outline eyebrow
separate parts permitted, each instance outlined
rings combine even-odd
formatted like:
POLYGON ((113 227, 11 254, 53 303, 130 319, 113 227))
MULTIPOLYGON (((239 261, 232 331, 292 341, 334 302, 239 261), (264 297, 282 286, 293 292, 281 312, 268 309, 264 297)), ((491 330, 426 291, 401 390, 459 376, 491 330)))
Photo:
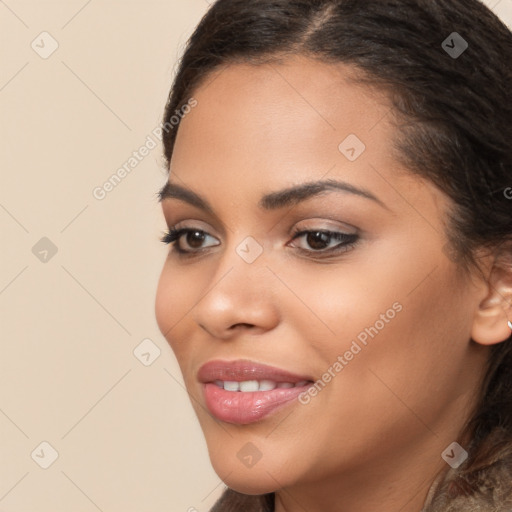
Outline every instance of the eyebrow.
MULTIPOLYGON (((360 188, 343 181, 329 179, 299 184, 279 191, 268 193, 261 198, 258 204, 259 207, 266 210, 276 210, 300 202, 327 191, 338 190, 349 193, 374 201, 384 208, 390 210, 382 201, 369 191, 363 188, 360 188)), ((158 193, 159 202, 172 198, 184 201, 210 214, 215 215, 214 210, 208 201, 190 189, 174 183, 167 182, 158 193)))

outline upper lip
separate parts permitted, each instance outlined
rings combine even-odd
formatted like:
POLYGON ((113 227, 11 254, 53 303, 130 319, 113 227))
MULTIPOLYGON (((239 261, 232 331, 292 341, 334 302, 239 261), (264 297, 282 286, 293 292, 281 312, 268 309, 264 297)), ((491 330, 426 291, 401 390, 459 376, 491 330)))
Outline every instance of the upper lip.
POLYGON ((303 381, 314 381, 310 376, 294 374, 286 370, 271 366, 253 362, 249 360, 236 360, 232 361, 218 360, 211 360, 201 366, 198 372, 198 380, 203 383, 212 382, 216 380, 225 381, 235 381, 239 382, 251 380, 270 380, 276 382, 286 382, 295 383, 303 381))

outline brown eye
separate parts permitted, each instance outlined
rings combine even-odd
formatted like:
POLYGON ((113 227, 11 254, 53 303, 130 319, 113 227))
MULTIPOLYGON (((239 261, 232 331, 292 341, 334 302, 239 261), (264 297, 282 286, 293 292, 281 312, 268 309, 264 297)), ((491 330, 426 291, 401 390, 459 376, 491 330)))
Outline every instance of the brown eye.
POLYGON ((204 232, 198 230, 196 231, 188 231, 185 235, 185 239, 188 245, 193 248, 200 248, 206 237, 204 232))
POLYGON ((334 232, 326 230, 303 230, 294 235, 293 240, 302 238, 304 242, 302 247, 299 246, 299 250, 310 253, 326 254, 328 255, 347 251, 356 243, 359 238, 359 235, 355 233, 334 232))
POLYGON ((191 228, 187 228, 175 229, 174 227, 160 239, 164 244, 174 244, 173 247, 175 251, 182 254, 200 252, 200 250, 208 247, 217 245, 219 244, 214 243, 207 246, 203 245, 208 237, 216 240, 215 238, 202 230, 191 228), (183 239, 186 247, 182 247, 183 243, 183 239))
POLYGON ((319 250, 324 249, 329 245, 330 237, 327 233, 320 231, 311 231, 306 235, 306 240, 308 244, 311 248, 319 250))

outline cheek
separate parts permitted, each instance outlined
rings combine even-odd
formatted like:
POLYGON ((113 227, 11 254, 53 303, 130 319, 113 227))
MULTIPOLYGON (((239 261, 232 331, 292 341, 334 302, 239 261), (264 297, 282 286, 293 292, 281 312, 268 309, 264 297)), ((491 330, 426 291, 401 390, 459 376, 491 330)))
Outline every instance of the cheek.
POLYGON ((301 333, 302 343, 312 346, 326 364, 336 359, 337 355, 348 349, 352 340, 359 337, 364 340, 365 330, 376 323, 380 330, 391 321, 398 313, 400 299, 405 295, 396 280, 392 285, 390 274, 384 275, 381 271, 348 261, 345 265, 335 265, 316 268, 312 270, 281 269, 280 276, 289 285, 294 294, 282 292, 280 299, 281 308, 289 324, 301 333), (386 323, 380 318, 385 315, 386 323))
POLYGON ((171 310, 169 306, 169 302, 171 299, 171 289, 169 281, 166 277, 165 266, 160 275, 157 288, 155 300, 155 317, 159 328, 162 334, 166 337, 166 332, 171 328, 172 324, 171 316, 169 313, 171 310))
POLYGON ((180 331, 183 327, 186 313, 190 308, 189 304, 191 300, 192 289, 190 278, 186 277, 184 273, 176 272, 171 271, 169 263, 166 263, 161 273, 157 288, 155 300, 155 317, 160 330, 175 352, 179 346, 177 342, 180 338, 180 331))
MULTIPOLYGON (((348 390, 357 394, 361 403, 372 404, 372 409, 389 415, 389 422, 397 421, 408 428, 420 427, 414 414, 410 414, 408 407, 427 423, 434 422, 448 404, 458 399, 465 386, 462 378, 467 359, 470 320, 459 290, 449 274, 440 270, 423 281, 420 286, 412 291, 411 279, 407 277, 406 268, 401 281, 398 273, 379 290, 374 288, 366 301, 362 300, 361 304, 346 302, 349 313, 345 325, 338 323, 338 332, 343 333, 335 350, 331 349, 329 354, 333 362, 338 353, 347 354, 348 363, 342 371, 343 377, 337 380, 332 392, 344 396, 348 390), (349 350, 354 341, 359 348, 349 350)), ((354 414, 364 416, 368 413, 355 404, 354 414)), ((354 299, 363 299, 363 295, 355 293, 354 299)))
POLYGON ((388 261, 387 265, 347 265, 317 270, 315 274, 304 272, 281 274, 296 295, 281 303, 286 310, 289 320, 309 346, 308 358, 313 368, 322 373, 330 370, 344 377, 333 380, 332 392, 346 393, 347 388, 364 395, 369 403, 383 403, 394 398, 386 383, 393 390, 402 390, 403 396, 423 410, 423 405, 433 407, 432 402, 444 398, 448 400, 456 396, 465 359, 470 326, 467 306, 464 302, 461 284, 457 282, 453 273, 442 261, 430 264, 437 269, 432 273, 418 266, 414 257, 409 263, 388 261), (343 356, 342 368, 338 365, 332 370, 339 356, 343 356))

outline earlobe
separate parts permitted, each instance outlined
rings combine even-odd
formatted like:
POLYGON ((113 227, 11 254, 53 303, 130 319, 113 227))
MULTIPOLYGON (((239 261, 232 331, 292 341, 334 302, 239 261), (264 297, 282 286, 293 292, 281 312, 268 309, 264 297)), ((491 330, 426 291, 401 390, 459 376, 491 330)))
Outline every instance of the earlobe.
POLYGON ((471 336, 474 341, 483 345, 493 345, 508 340, 512 333, 512 266, 509 264, 499 266, 494 266, 490 272, 487 285, 488 295, 480 303, 475 314, 473 323, 471 336))
POLYGON ((508 321, 502 310, 500 315, 491 315, 481 316, 474 321, 471 337, 474 341, 483 345, 493 345, 508 340, 512 334, 512 322, 508 321))

